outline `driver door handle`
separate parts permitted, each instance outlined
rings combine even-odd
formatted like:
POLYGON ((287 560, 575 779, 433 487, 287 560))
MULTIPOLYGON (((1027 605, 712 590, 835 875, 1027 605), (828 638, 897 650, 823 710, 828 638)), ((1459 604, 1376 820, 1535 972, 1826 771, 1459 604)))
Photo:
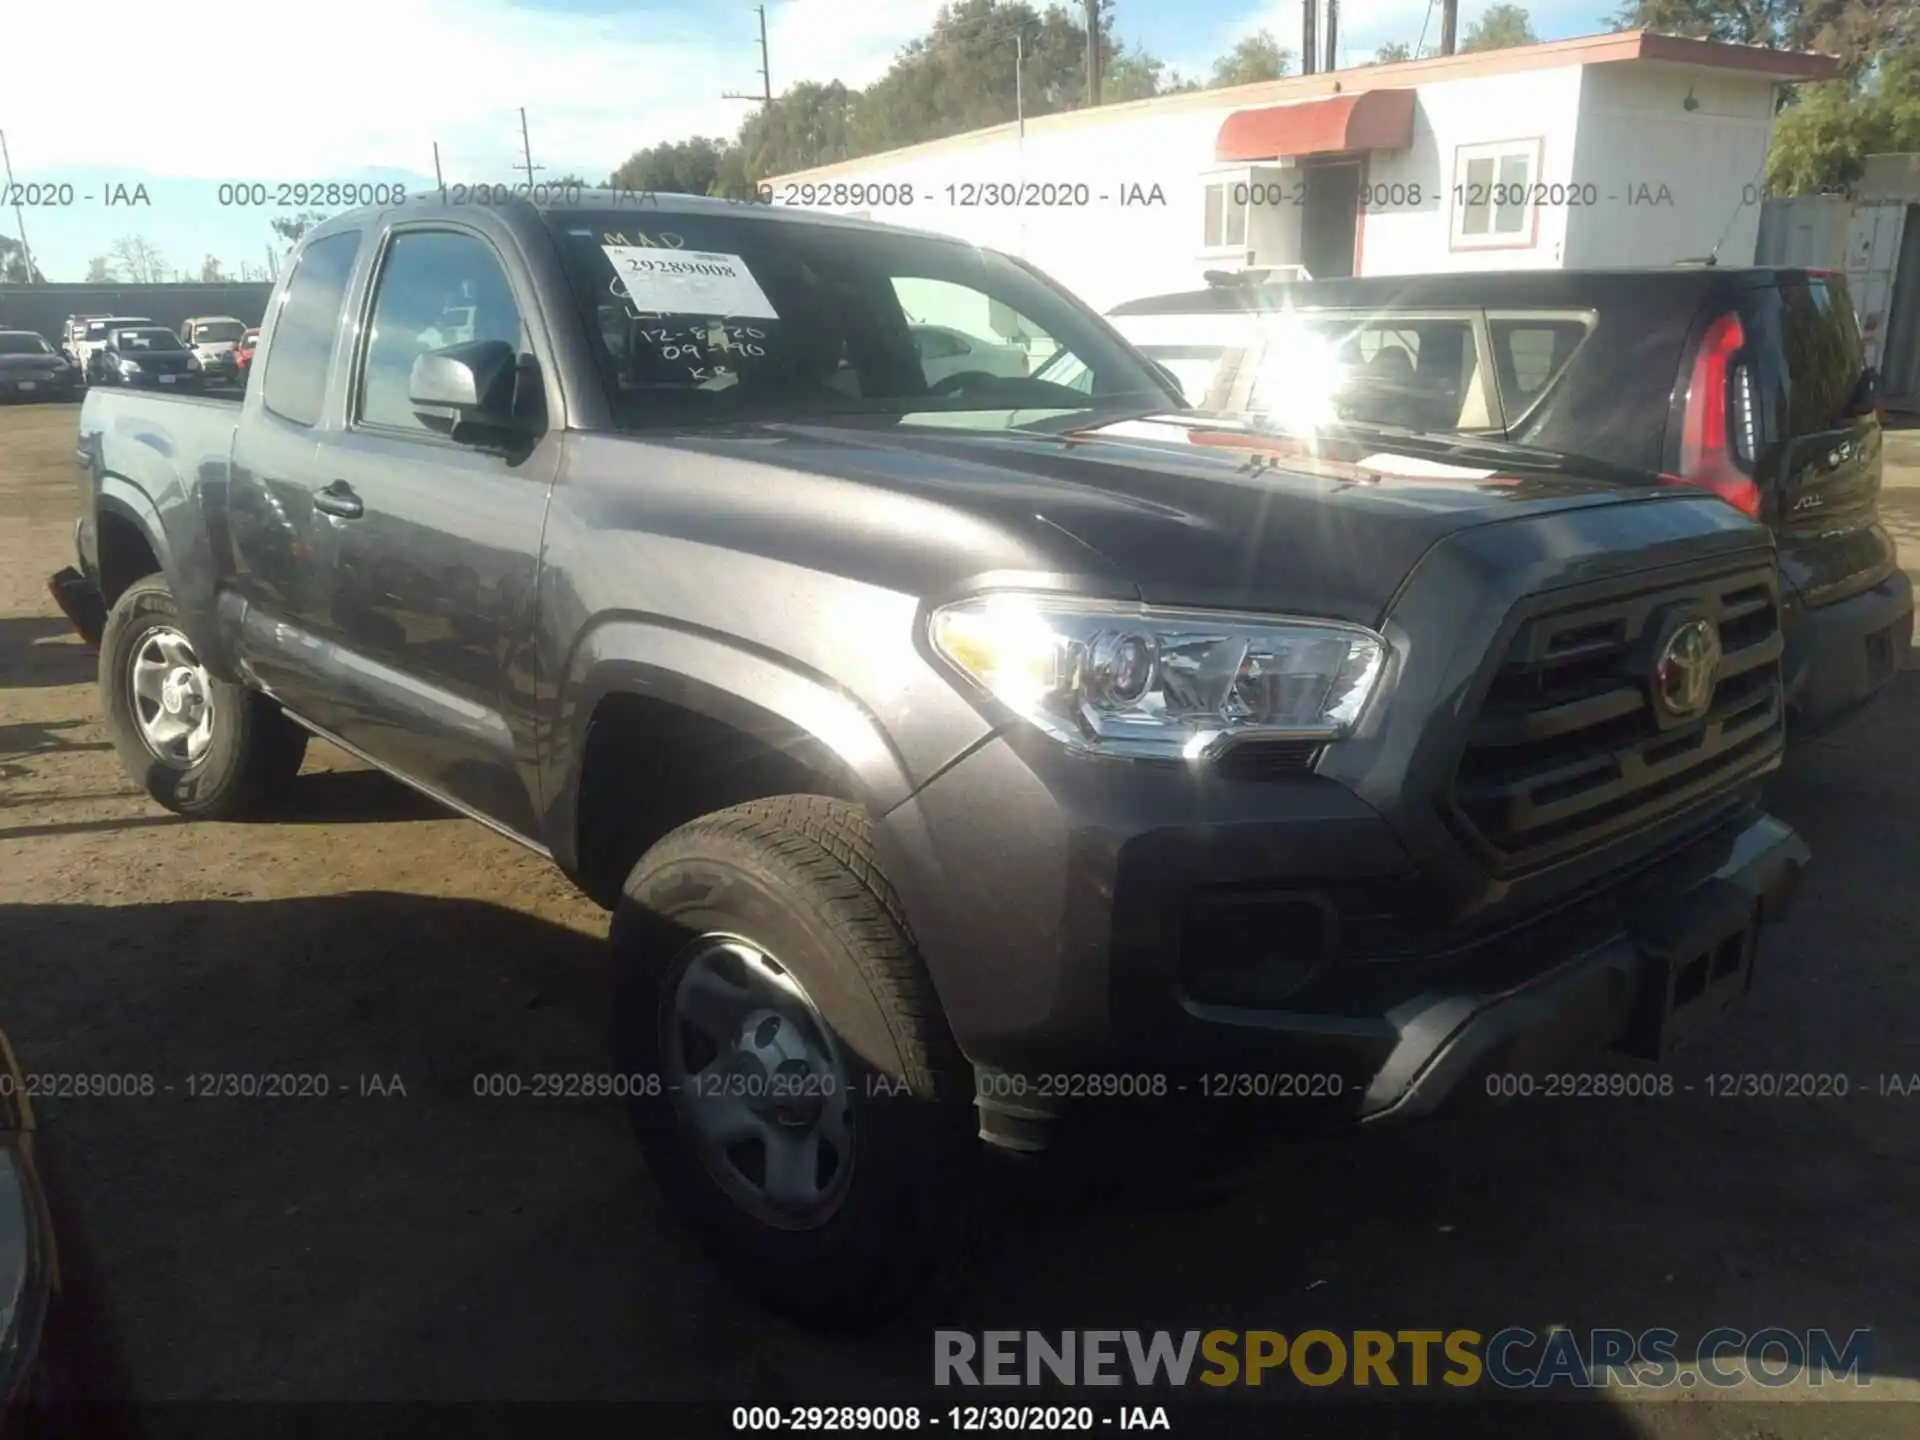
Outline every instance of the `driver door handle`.
POLYGON ((360 518, 364 512, 363 502, 344 480, 337 480, 313 493, 313 503, 316 510, 339 518, 360 518))

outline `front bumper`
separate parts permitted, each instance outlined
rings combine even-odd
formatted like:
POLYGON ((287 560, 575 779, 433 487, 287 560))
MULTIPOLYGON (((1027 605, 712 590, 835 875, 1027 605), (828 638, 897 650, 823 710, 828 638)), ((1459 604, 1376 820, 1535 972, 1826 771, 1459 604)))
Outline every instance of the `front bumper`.
POLYGON ((1791 614, 1786 630, 1783 664, 1791 739, 1799 741, 1823 733, 1860 713, 1882 692, 1903 663, 1912 643, 1914 602, 1911 578, 1898 568, 1875 587, 1836 603, 1791 614))
POLYGON ((1309 772, 1265 781, 1198 779, 1180 769, 1077 760, 1004 736, 971 754, 880 821, 875 835, 963 1051, 975 1064, 983 1138, 1014 1151, 1046 1148, 1052 1121, 1088 1102, 1115 1098, 1301 1100, 1291 1113, 1345 1123, 1414 1118, 1487 1088, 1474 1083, 1496 1072, 1560 1068, 1613 1046, 1654 1060, 1748 986, 1759 928, 1783 913, 1809 852, 1792 830, 1734 796, 1683 840, 1548 907, 1481 917, 1469 931, 1421 924, 1416 904, 1383 919, 1379 897, 1418 893, 1419 870, 1385 821, 1343 785, 1309 772), (1200 993, 1196 978, 1223 952, 1237 950, 1276 987, 1231 997, 1200 993))

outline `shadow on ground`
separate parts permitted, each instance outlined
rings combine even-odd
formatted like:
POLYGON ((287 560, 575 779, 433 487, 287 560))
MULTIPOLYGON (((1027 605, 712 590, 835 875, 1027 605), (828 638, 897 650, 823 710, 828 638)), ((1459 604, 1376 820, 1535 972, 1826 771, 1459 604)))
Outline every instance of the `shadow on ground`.
POLYGON ((25 616, 0 619, 0 682, 10 688, 61 686, 93 683, 97 677, 98 657, 86 648, 63 619, 44 616, 25 616))
MULTIPOLYGON (((858 1344, 811 1335, 754 1309, 721 1286, 661 1205, 633 1152, 616 1102, 483 1097, 483 1077, 602 1073, 609 987, 600 938, 482 902, 360 892, 327 898, 123 906, 0 906, 0 1017, 29 1071, 151 1077, 152 1095, 45 1101, 73 1193, 66 1217, 96 1252, 133 1392, 146 1399, 749 1398, 754 1401, 925 1399, 934 1324, 965 1328, 1320 1329, 1673 1327, 1690 1343, 1714 1326, 1877 1327, 1876 1373, 1910 1373, 1916 1144, 1913 1110, 1861 1097, 1847 1107, 1706 1099, 1541 1102, 1394 1135, 1263 1148, 1234 1186, 1145 1180, 1168 1161, 1143 1135, 1080 1174, 1000 1177, 1000 1224, 964 1291, 858 1344)), ((1888 943, 1908 936, 1900 892, 1877 887, 1896 860, 1886 831, 1852 841, 1828 823, 1829 876, 1865 863, 1869 891, 1849 902, 1811 888, 1815 923, 1776 941, 1745 1022, 1679 1073, 1850 1065, 1864 1074, 1912 1053, 1913 969, 1888 943), (1850 938, 1824 932, 1834 905, 1856 917, 1850 938)), ((1660 1406, 1662 1430, 1642 1432, 1612 1407, 1579 1406, 1547 1421, 1555 1435, 1709 1434, 1696 1406, 1660 1406)), ((1876 799, 1889 832, 1920 829, 1911 778, 1876 799)), ((1850 752, 1835 748, 1831 774, 1805 782, 1818 797, 1848 796, 1850 752)))

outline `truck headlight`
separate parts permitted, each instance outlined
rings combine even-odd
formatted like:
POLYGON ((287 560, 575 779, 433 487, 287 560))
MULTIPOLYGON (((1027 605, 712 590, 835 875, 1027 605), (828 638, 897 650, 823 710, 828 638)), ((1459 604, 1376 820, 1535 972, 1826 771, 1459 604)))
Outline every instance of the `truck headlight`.
POLYGON ((933 649, 1011 709, 1075 750, 1124 756, 1202 759, 1245 739, 1334 741, 1351 732, 1378 683, 1388 651, 1383 637, 1362 627, 1332 621, 1178 610, 1014 592, 997 592, 938 608, 929 619, 933 649))
POLYGON ((138 362, 130 360, 122 360, 120 367, 125 373, 137 374, 142 373, 142 367, 138 362))

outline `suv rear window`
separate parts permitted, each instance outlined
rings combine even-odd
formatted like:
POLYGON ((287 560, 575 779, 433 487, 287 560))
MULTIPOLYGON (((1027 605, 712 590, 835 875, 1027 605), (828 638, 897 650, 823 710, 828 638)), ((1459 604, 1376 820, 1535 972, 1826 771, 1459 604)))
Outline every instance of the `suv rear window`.
POLYGON ((1589 323, 1583 316, 1488 317, 1488 334, 1504 411, 1509 423, 1526 411, 1564 371, 1589 331, 1589 323))
POLYGON ((1839 421, 1859 381, 1865 363, 1863 346, 1845 284, 1837 277, 1811 277, 1804 282, 1784 282, 1781 287, 1782 334, 1787 392, 1787 422, 1790 435, 1800 436, 1830 429, 1839 421))
POLYGON ((1295 316, 1283 325, 1264 329, 1264 342, 1244 408, 1255 413, 1287 413, 1303 390, 1325 389, 1333 376, 1327 400, 1341 420, 1422 430, 1481 430, 1490 428, 1473 323, 1466 317, 1407 316, 1367 319, 1333 316, 1295 316))

